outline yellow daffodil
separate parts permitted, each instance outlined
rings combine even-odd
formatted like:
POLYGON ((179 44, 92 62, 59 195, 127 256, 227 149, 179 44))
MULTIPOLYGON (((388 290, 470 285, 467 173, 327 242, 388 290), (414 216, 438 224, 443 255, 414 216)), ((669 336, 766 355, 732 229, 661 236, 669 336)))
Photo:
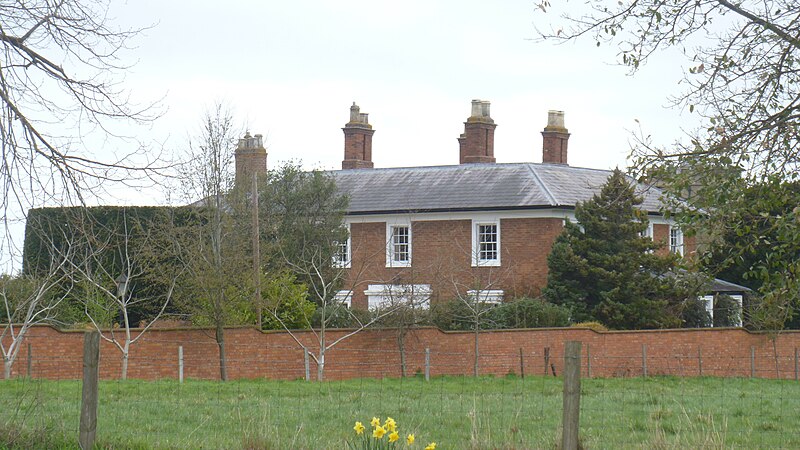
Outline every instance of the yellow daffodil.
POLYGON ((381 421, 380 420, 378 417, 373 417, 370 423, 372 427, 376 427, 380 426, 381 421))
POLYGON ((415 438, 414 434, 409 434, 406 439, 407 445, 412 445, 414 442, 415 438))
POLYGON ((357 435, 361 435, 364 432, 365 428, 361 422, 357 421, 355 423, 354 429, 357 435))
POLYGON ((436 446, 436 444, 435 442, 431 442, 424 450, 435 450, 436 446))
POLYGON ((388 439, 389 442, 394 442, 398 440, 399 438, 399 434, 395 431, 391 433, 390 432, 388 439))
POLYGON ((373 433, 373 437, 377 439, 381 439, 386 433, 386 429, 379 425, 374 429, 373 433))
POLYGON ((395 421, 392 417, 387 417, 384 426, 387 430, 393 432, 397 430, 397 426, 395 421))

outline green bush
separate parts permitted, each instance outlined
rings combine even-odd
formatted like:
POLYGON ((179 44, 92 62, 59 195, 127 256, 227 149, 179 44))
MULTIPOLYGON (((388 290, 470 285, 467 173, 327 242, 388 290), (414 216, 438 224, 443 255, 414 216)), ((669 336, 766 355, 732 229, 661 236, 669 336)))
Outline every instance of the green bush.
POLYGON ((543 299, 536 299, 523 297, 500 305, 496 307, 494 312, 497 321, 503 325, 502 328, 533 328, 556 327, 565 327, 569 325, 570 310, 567 307, 551 303, 543 299))
POLYGON ((546 327, 564 327, 569 325, 570 312, 568 308, 550 303, 542 299, 521 298, 505 303, 499 304, 465 301, 461 299, 457 299, 433 305, 431 312, 431 323, 443 330, 474 330, 476 321, 479 329, 541 328, 546 327))
POLYGON ((461 331, 474 330, 476 322, 480 330, 503 328, 503 322, 499 321, 496 312, 498 306, 492 303, 476 302, 469 301, 468 299, 455 299, 445 302, 436 303, 431 307, 430 320, 432 324, 443 330, 450 331, 461 331))
POLYGON ((727 327, 738 326, 740 319, 740 304, 732 297, 725 294, 716 295, 714 306, 714 314, 713 321, 715 327, 727 327))

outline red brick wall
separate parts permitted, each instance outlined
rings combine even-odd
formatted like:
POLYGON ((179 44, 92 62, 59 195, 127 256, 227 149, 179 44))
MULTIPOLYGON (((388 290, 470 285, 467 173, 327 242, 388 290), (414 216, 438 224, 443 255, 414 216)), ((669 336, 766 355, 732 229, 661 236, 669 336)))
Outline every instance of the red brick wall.
MULTIPOLYGON (((752 369, 756 377, 793 379, 795 375, 795 356, 800 344, 800 332, 784 332, 773 339, 768 335, 751 333, 741 329, 712 329, 600 332, 584 329, 566 328, 560 329, 510 330, 482 332, 479 337, 480 374, 502 375, 520 372, 520 348, 522 352, 525 374, 544 374, 546 347, 557 374, 561 375, 564 343, 569 340, 583 341, 582 369, 584 376, 602 377, 639 376, 644 372, 643 354, 648 375, 696 376, 701 375, 750 377, 752 369)), ((178 378, 178 347, 183 346, 185 378, 219 379, 218 353, 211 329, 154 329, 130 348, 129 378, 149 379, 178 378)), ((230 379, 251 378, 295 379, 304 377, 303 351, 286 332, 263 332, 250 328, 226 329, 229 375, 230 379)), ((365 331, 342 342, 327 353, 325 375, 327 379, 400 376, 399 354, 395 329, 365 331)), ((405 339, 409 374, 424 372, 425 348, 431 349, 431 375, 454 374, 471 374, 474 360, 474 335, 469 332, 443 332, 434 328, 423 328, 412 331, 405 339)), ((26 342, 32 350, 32 377, 50 379, 77 379, 81 377, 83 332, 62 331, 46 326, 32 328, 26 342)), ((119 378, 121 353, 105 341, 101 347, 101 379, 119 378)), ((27 375, 27 345, 23 345, 13 371, 14 377, 27 375)), ((295 333, 315 353, 315 334, 307 331, 295 333)), ((346 331, 336 330, 328 333, 329 343, 346 331)), ((311 373, 315 377, 316 365, 311 361, 311 373)))

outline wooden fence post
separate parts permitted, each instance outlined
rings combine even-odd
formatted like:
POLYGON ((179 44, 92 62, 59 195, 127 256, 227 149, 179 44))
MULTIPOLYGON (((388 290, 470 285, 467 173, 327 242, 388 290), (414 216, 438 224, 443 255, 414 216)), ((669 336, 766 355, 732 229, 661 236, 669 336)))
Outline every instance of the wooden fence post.
POLYGON ((184 378, 184 362, 183 347, 179 345, 178 350, 178 356, 179 382, 183 384, 184 378))
POLYGON ((32 347, 30 343, 28 343, 27 346, 27 376, 29 379, 32 378, 32 347))
POLYGON ((550 356, 550 348, 545 346, 544 351, 544 375, 546 376, 548 375, 550 356))
POLYGON ((648 376, 647 365, 647 361, 646 344, 642 344, 642 366, 643 376, 646 377, 648 376))
POLYGON ((588 344, 587 343, 586 349, 587 369, 587 378, 591 378, 592 377, 591 370, 591 363, 590 348, 588 344))
POLYGON ((519 347, 519 353, 520 371, 521 379, 524 379, 524 364, 523 349, 519 347))
POLYGON ((794 377, 795 381, 798 381, 798 374, 799 376, 798 368, 799 370, 798 363, 798 349, 797 346, 794 350, 794 377))
POLYGON ((755 378, 755 347, 751 345, 750 364, 751 372, 750 376, 751 378, 755 378))
POLYGON ((562 442, 562 450, 577 450, 579 447, 579 424, 580 406, 581 342, 575 341, 568 341, 565 346, 564 365, 563 392, 562 442))
POLYGON ((430 349, 426 347, 425 352, 425 381, 430 381, 430 349))
POLYGON ((98 396, 99 364, 100 336, 98 332, 93 332, 85 333, 83 357, 83 373, 81 407, 79 434, 79 444, 81 449, 85 450, 93 448, 96 435, 97 423, 98 396))
POLYGON ((305 374, 305 378, 306 382, 311 380, 310 371, 310 367, 309 354, 308 350, 304 347, 304 362, 305 374))
POLYGON ((701 347, 698 347, 698 360, 699 376, 703 377, 703 369, 702 356, 702 352, 701 347))

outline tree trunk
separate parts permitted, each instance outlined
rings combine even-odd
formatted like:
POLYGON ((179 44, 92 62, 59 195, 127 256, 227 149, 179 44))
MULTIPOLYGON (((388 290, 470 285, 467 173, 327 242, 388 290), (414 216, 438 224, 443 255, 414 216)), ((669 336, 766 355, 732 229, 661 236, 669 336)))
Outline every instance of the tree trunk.
POLYGON ((13 362, 14 361, 7 357, 4 357, 4 379, 8 381, 11 377, 12 368, 13 362))
POLYGON ((218 323, 216 327, 216 331, 215 335, 219 350, 220 377, 221 381, 227 381, 226 358, 225 352, 224 337, 224 328, 221 323, 218 323))
POLYGON ((479 330, 480 332, 479 323, 479 318, 476 318, 474 330, 474 376, 477 377, 479 373, 479 330))
POLYGON ((407 375, 406 357, 405 348, 405 337, 406 333, 403 331, 399 331, 397 336, 399 352, 400 352, 401 377, 405 378, 407 375))
POLYGON ((323 347, 320 351, 320 354, 317 363, 318 366, 317 371, 317 380, 319 381, 323 381, 324 376, 325 354, 325 350, 323 347))
POLYGON ((121 380, 126 380, 127 378, 128 362, 128 352, 126 349, 123 353, 122 359, 121 380))

